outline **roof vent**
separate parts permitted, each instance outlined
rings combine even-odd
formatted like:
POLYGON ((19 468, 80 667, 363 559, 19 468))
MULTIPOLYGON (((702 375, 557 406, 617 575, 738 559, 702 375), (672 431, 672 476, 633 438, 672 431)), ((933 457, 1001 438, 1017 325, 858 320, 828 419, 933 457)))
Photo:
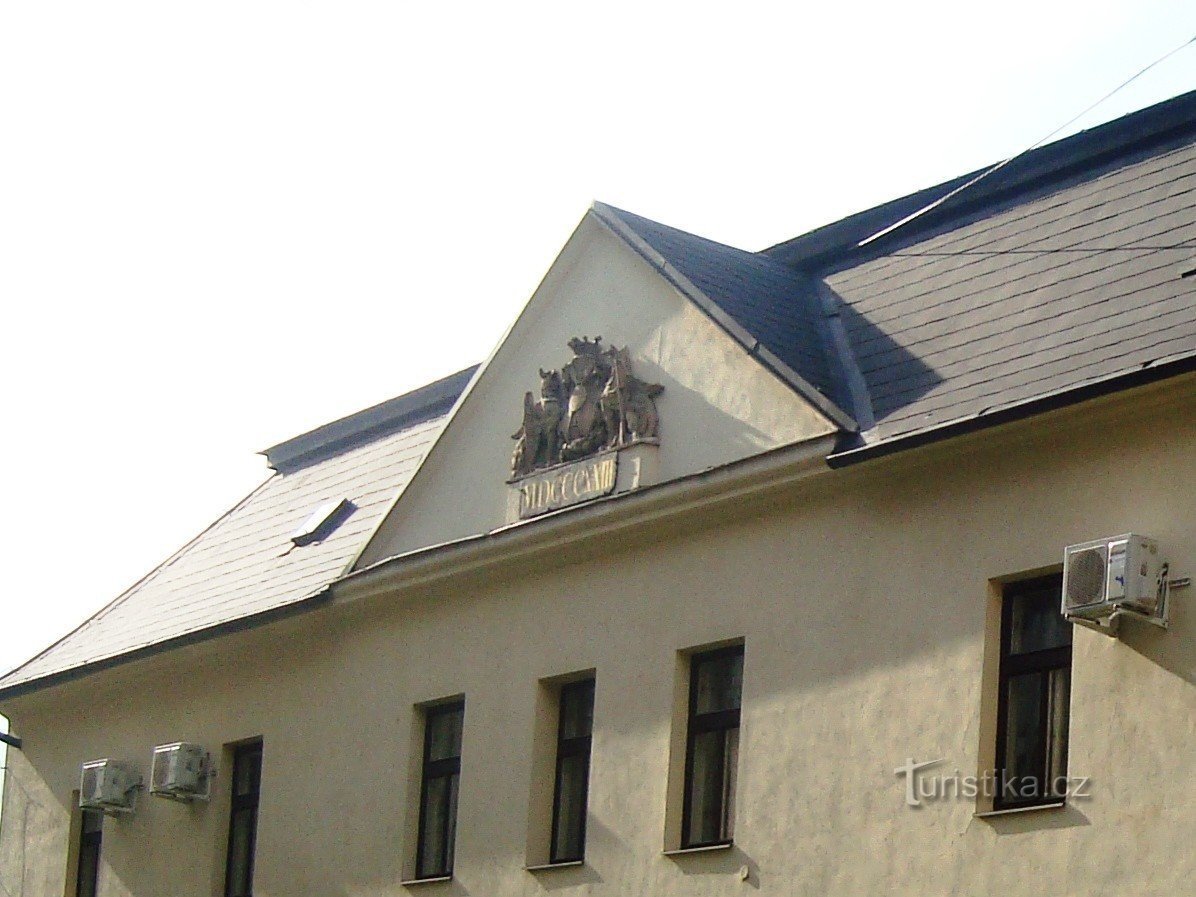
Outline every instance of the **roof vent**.
POLYGON ((348 499, 340 498, 325 503, 319 506, 289 538, 297 546, 303 546, 315 541, 323 539, 345 520, 354 507, 348 499))

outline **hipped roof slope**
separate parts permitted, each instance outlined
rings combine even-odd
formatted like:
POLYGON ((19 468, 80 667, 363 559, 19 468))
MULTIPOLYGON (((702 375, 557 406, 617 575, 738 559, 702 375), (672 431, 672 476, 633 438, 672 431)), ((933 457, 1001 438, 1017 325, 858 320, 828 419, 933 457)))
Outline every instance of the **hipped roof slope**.
POLYGON ((135 656, 142 652, 217 634, 235 622, 280 615, 321 595, 326 586, 341 575, 392 502, 412 476, 449 409, 473 373, 472 368, 274 447, 265 452, 278 472, 161 565, 63 639, 0 679, 0 695, 10 695, 135 656), (322 540, 296 547, 289 537, 321 504, 343 498, 352 503, 349 515, 322 540))

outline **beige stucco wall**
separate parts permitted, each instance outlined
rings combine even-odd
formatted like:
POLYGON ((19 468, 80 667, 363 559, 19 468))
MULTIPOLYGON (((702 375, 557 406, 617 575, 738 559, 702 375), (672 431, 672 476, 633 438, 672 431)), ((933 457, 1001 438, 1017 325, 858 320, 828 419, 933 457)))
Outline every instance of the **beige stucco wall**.
MULTIPOLYGON (((1196 782, 1190 773, 1196 730, 1196 617, 1191 590, 1176 594, 1170 632, 1131 627, 1122 641, 1076 630, 1070 771, 1092 777, 1093 797, 1067 808, 987 821, 973 818, 974 802, 950 800, 907 809, 895 768, 907 758, 948 758, 945 767, 974 772, 982 750, 985 629, 993 580, 1058 565, 1065 544, 1132 530, 1158 537, 1180 576, 1196 569, 1196 390, 1190 381, 1094 405, 746 498, 530 563, 361 600, 116 670, 3 705, 27 749, 14 753, 0 848, 0 891, 19 897, 61 896, 67 851, 68 804, 80 761, 108 754, 147 762, 154 743, 189 738, 213 747, 258 734, 266 740, 256 894, 271 897, 401 894, 413 706, 460 692, 467 699, 455 880, 406 893, 526 897, 550 892, 694 897, 727 893, 790 895, 1187 895, 1196 880, 1196 782), (678 650, 732 638, 746 642, 736 845, 729 851, 672 858, 662 856, 670 733, 678 650), (595 668, 597 685, 586 865, 547 873, 524 872, 538 679, 595 668)), ((105 897, 217 894, 222 873, 228 781, 221 776, 211 806, 191 808, 146 799, 134 819, 104 824, 105 897)))
POLYGON ((657 402, 662 425, 654 478, 664 481, 834 431, 834 426, 757 361, 593 215, 587 214, 493 357, 488 361, 425 462, 360 559, 359 567, 409 550, 491 530, 509 522, 507 487, 513 443, 511 435, 521 424, 525 391, 539 398, 539 369, 559 369, 573 357, 567 343, 573 337, 602 337, 604 346, 630 347, 636 377, 665 386, 657 402))

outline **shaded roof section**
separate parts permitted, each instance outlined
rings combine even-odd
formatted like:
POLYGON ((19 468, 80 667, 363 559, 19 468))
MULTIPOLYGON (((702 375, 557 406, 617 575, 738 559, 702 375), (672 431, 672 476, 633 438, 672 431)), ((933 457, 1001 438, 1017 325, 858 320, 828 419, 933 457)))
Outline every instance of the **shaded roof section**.
POLYGON ((735 338, 844 429, 856 430, 856 423, 848 411, 847 392, 827 335, 818 301, 807 280, 789 268, 764 255, 730 247, 597 202, 592 211, 735 338))
POLYGON ((1190 143, 1115 167, 828 276, 825 281, 837 297, 854 359, 866 383, 877 425, 871 439, 887 440, 973 418, 1196 355, 1196 280, 1180 276, 1196 264, 1196 141, 1190 143))
POLYGON ((976 171, 855 215, 757 253, 733 249, 606 206, 595 210, 616 218, 759 343, 807 382, 853 417, 863 434, 844 441, 837 458, 857 460, 879 446, 946 436, 965 423, 983 426, 1050 400, 1053 406, 1135 383, 1184 371, 1196 357, 1196 277, 1180 277, 1196 267, 1196 95, 1196 90, 1029 152, 925 215, 862 248, 858 243, 974 178, 976 171))
POLYGON ((231 622, 284 612, 320 596, 327 585, 341 575, 414 472, 445 419, 448 410, 474 368, 396 399, 343 419, 266 451, 278 472, 160 566, 56 644, 0 679, 0 696, 14 694, 152 650, 225 631, 231 622), (296 547, 290 537, 321 504, 343 498, 352 504, 322 540, 296 547))

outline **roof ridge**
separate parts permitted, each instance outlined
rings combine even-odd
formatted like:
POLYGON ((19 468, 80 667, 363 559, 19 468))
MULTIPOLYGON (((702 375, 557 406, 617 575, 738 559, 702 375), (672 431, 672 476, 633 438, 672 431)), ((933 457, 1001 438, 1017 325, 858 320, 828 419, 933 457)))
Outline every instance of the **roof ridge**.
POLYGON ((429 417, 454 401, 479 366, 473 365, 398 396, 321 425, 263 450, 258 453, 265 456, 270 467, 281 472, 289 472, 330 454, 335 454, 357 445, 377 439, 400 427, 414 423, 415 419, 429 417))
POLYGON ((1178 148, 1196 139, 1196 89, 1080 131, 1017 156, 1014 161, 940 207, 860 249, 858 243, 992 168, 991 164, 853 214, 760 250, 790 268, 822 273, 841 270, 892 252, 896 247, 908 245, 1019 203, 1039 191, 1065 189, 1077 179, 1090 180, 1146 157, 1154 156, 1167 147, 1178 148))
POLYGON ((595 200, 592 205, 595 212, 601 216, 612 214, 624 219, 636 219, 676 234, 682 237, 735 253, 741 256, 746 260, 750 259, 774 270, 779 274, 793 279, 795 283, 801 282, 801 275, 790 266, 769 255, 764 251, 755 251, 742 248, 691 232, 617 207, 600 201, 595 200))

